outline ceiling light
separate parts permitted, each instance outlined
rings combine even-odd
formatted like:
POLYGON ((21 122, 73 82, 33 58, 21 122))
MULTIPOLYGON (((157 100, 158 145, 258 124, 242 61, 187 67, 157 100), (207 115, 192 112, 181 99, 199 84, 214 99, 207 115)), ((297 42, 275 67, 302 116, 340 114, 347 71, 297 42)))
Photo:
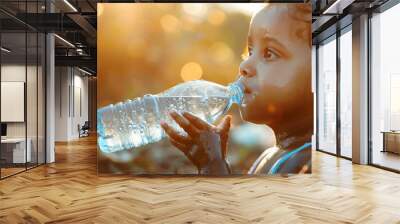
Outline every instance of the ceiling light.
POLYGON ((354 2, 354 0, 337 0, 326 9, 324 11, 322 14, 342 14, 344 9, 346 8, 354 2))
POLYGON ((78 71, 79 70, 84 73, 90 76, 93 75, 93 74, 89 72, 78 67, 78 71))
POLYGON ((74 45, 65 39, 60 36, 56 34, 53 35, 62 41, 66 44, 73 48, 75 48, 75 45, 74 45))
POLYGON ((78 12, 78 10, 69 2, 67 1, 69 0, 64 0, 65 4, 67 4, 74 12, 78 12))
POLYGON ((1 51, 3 51, 7 53, 10 53, 12 51, 4 47, 1 47, 1 51))

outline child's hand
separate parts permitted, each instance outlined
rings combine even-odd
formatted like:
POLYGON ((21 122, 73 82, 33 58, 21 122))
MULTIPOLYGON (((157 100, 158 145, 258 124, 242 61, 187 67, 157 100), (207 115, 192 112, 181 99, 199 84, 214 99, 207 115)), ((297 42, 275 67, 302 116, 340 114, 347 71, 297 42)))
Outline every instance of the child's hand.
POLYGON ((215 126, 206 122, 192 114, 184 111, 182 115, 174 111, 169 114, 188 135, 183 135, 169 125, 161 121, 161 125, 169 137, 172 144, 184 153, 187 157, 198 169, 200 174, 222 175, 230 173, 230 169, 228 164, 225 159, 227 151, 227 143, 230 126, 231 115, 225 116, 219 125, 215 126))

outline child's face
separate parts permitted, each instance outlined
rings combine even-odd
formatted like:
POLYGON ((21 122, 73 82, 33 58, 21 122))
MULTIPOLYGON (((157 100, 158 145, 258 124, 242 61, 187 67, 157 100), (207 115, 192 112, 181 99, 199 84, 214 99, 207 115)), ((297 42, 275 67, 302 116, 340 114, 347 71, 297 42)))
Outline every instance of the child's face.
POLYGON ((266 7, 255 15, 252 20, 250 26, 248 39, 249 53, 249 57, 240 64, 240 73, 244 79, 245 91, 244 104, 241 108, 242 118, 250 122, 267 124, 273 128, 296 117, 302 116, 312 110, 311 75, 311 62, 310 23, 294 19, 288 11, 287 7, 280 6, 274 7, 266 7))

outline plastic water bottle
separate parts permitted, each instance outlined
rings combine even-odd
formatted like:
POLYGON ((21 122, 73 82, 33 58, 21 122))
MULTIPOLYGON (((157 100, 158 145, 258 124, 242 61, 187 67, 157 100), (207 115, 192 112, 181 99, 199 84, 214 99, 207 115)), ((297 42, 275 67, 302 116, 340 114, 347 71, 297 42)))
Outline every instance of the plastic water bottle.
POLYGON ((188 111, 208 122, 212 123, 217 120, 220 116, 227 112, 233 103, 241 104, 243 97, 243 88, 242 84, 239 80, 226 86, 203 80, 197 80, 179 84, 159 94, 155 95, 148 94, 134 99, 109 105, 105 107, 98 109, 97 115, 98 144, 102 153, 110 153, 130 149, 141 146, 161 140, 166 135, 160 124, 161 119, 166 122, 178 130, 183 131, 172 119, 168 114, 173 110, 179 112, 188 111))

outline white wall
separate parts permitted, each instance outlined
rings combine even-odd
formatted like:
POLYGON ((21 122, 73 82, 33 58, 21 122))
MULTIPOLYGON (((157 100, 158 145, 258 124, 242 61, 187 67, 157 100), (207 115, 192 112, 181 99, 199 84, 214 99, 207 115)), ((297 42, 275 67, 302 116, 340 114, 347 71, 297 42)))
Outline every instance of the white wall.
POLYGON ((88 78, 76 68, 68 67, 56 67, 55 98, 55 141, 70 141, 79 138, 78 125, 83 125, 88 119, 88 78))
POLYGON ((68 74, 70 68, 64 67, 56 67, 55 70, 55 128, 55 141, 68 141, 68 121, 69 113, 68 109, 70 104, 68 103, 69 99, 68 93, 69 91, 70 77, 68 74))
POLYGON ((72 127, 72 136, 77 137, 78 137, 79 133, 77 128, 78 124, 83 125, 85 121, 88 121, 88 79, 86 76, 84 77, 79 74, 81 74, 80 72, 77 76, 75 72, 74 79, 74 84, 73 82, 74 88, 74 107, 72 111, 73 111, 72 127))
MULTIPOLYGON (((8 82, 15 81, 22 82, 26 83, 25 76, 26 74, 25 65, 11 64, 7 65, 1 65, 1 81, 8 82)), ((7 122, 7 137, 25 137, 25 122, 7 122)), ((29 85, 33 85, 36 86, 36 79, 33 83, 33 78, 29 77, 29 76, 34 74, 36 77, 36 67, 32 66, 27 66, 27 72, 29 83, 29 85)), ((27 88, 27 103, 33 102, 34 100, 28 98, 30 97, 36 99, 36 88, 27 88)), ((36 124, 36 113, 28 113, 27 116, 28 122, 35 121, 36 124), (35 117, 31 117, 31 115, 34 116, 35 117)), ((29 106, 36 108, 36 104, 28 105, 29 106)), ((7 108, 1 108, 1 110, 7 110, 7 108)), ((28 128, 34 126, 32 125, 28 125, 28 128)), ((28 135, 30 132, 28 129, 28 135)), ((36 129, 36 125, 34 128, 36 129)))

